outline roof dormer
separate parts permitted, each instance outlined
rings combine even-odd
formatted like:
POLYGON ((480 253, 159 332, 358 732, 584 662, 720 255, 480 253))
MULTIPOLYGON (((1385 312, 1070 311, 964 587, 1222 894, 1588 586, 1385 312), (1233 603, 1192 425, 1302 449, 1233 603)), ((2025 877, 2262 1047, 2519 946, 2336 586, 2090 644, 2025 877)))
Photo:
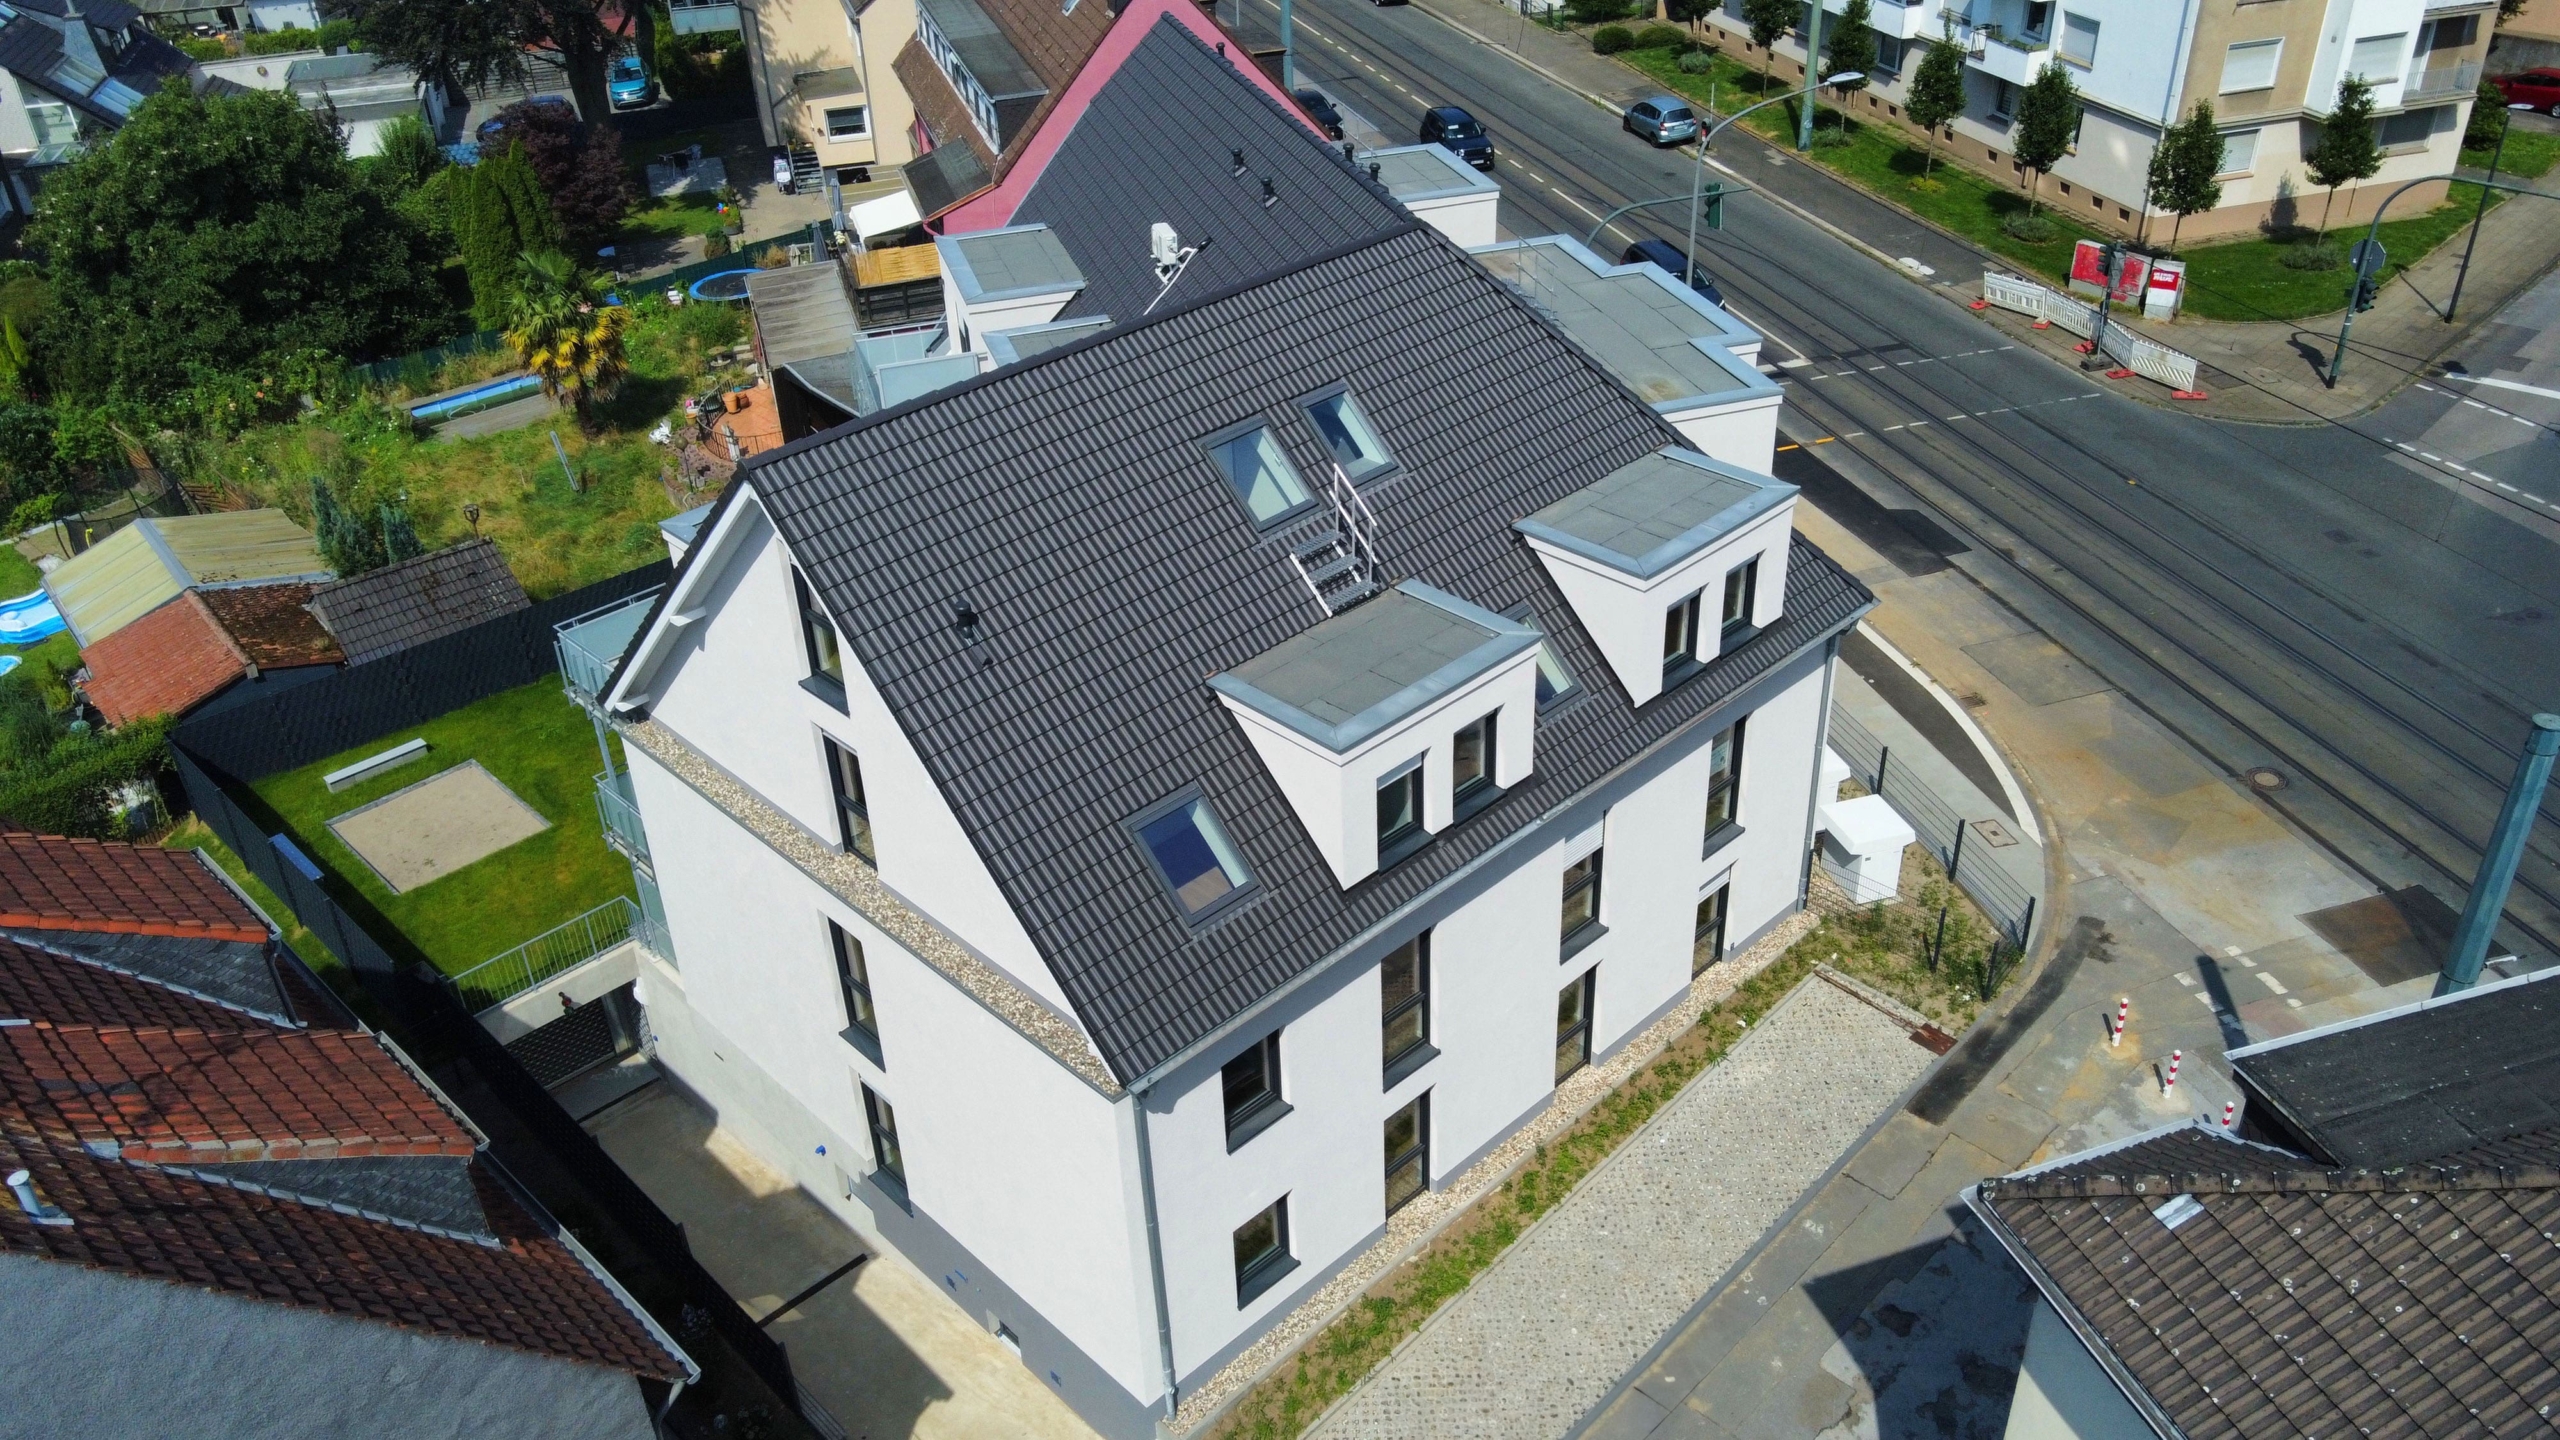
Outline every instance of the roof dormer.
POLYGON ((1419 582, 1406 581, 1210 679, 1345 889, 1425 846, 1432 836, 1478 810, 1528 775, 1532 767, 1540 632, 1419 582))
POLYGON ((1052 323, 1088 283, 1061 240, 1046 225, 1027 225, 945 237, 935 240, 943 271, 947 322, 955 349, 984 356, 988 352, 988 335, 1052 323))
POLYGON ((1636 705, 1651 700, 1780 617, 1795 486, 1687 450, 1667 447, 1613 472, 1516 524, 1636 705))

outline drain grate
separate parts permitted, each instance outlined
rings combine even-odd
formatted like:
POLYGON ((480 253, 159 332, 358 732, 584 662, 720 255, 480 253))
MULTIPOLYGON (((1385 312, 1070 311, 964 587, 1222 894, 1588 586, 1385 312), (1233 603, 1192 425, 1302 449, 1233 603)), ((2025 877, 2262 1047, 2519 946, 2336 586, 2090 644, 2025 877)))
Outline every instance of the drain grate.
POLYGON ((2244 777, 2255 790, 2262 792, 2277 792, 2288 788, 2289 781, 2283 773, 2271 767, 2260 766, 2244 771, 2244 777))

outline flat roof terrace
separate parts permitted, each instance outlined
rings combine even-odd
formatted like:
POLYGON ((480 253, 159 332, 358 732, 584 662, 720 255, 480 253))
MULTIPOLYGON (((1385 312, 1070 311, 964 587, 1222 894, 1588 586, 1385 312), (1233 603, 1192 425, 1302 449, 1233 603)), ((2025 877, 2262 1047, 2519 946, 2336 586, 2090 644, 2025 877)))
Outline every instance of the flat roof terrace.
POLYGON ((1734 354, 1736 344, 1757 346, 1758 335, 1651 264, 1611 265, 1570 237, 1550 236, 1477 248, 1470 252, 1499 279, 1557 322, 1578 345, 1657 410, 1689 410, 1704 402, 1765 395, 1775 389, 1766 376, 1734 354))

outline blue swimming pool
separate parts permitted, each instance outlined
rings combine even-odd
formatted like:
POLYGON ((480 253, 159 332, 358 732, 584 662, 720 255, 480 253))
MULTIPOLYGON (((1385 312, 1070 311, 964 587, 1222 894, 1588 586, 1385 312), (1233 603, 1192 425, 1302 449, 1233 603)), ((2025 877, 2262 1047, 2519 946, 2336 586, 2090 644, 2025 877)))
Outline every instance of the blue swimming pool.
POLYGON ((448 419, 533 393, 539 389, 540 381, 532 375, 521 375, 487 383, 468 390, 412 405, 409 412, 416 421, 430 422, 448 419))

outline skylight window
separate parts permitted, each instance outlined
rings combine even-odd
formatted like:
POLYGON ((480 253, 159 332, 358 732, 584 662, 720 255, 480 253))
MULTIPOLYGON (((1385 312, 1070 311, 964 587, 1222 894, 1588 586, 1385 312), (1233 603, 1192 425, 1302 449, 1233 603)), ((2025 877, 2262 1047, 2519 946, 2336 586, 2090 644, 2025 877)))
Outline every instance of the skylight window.
MULTIPOLYGON (((1542 713, 1558 701, 1579 694, 1578 683, 1559 653, 1554 638, 1550 634, 1540 642, 1536 655, 1536 706, 1542 713)), ((1505 612, 1506 617, 1545 632, 1532 606, 1523 603, 1505 612)))
POLYGON ((1267 426, 1258 424, 1209 443, 1210 454, 1228 483, 1258 524, 1268 524, 1310 502, 1310 494, 1267 426))
POLYGON ((1306 410, 1316 430, 1332 456, 1349 478, 1357 480, 1392 466, 1392 456, 1354 397, 1345 389, 1307 402, 1306 410))
POLYGON ((1231 903, 1252 885, 1250 873, 1206 800, 1195 793, 1183 796, 1134 823, 1139 841, 1188 920, 1199 920, 1231 903))

